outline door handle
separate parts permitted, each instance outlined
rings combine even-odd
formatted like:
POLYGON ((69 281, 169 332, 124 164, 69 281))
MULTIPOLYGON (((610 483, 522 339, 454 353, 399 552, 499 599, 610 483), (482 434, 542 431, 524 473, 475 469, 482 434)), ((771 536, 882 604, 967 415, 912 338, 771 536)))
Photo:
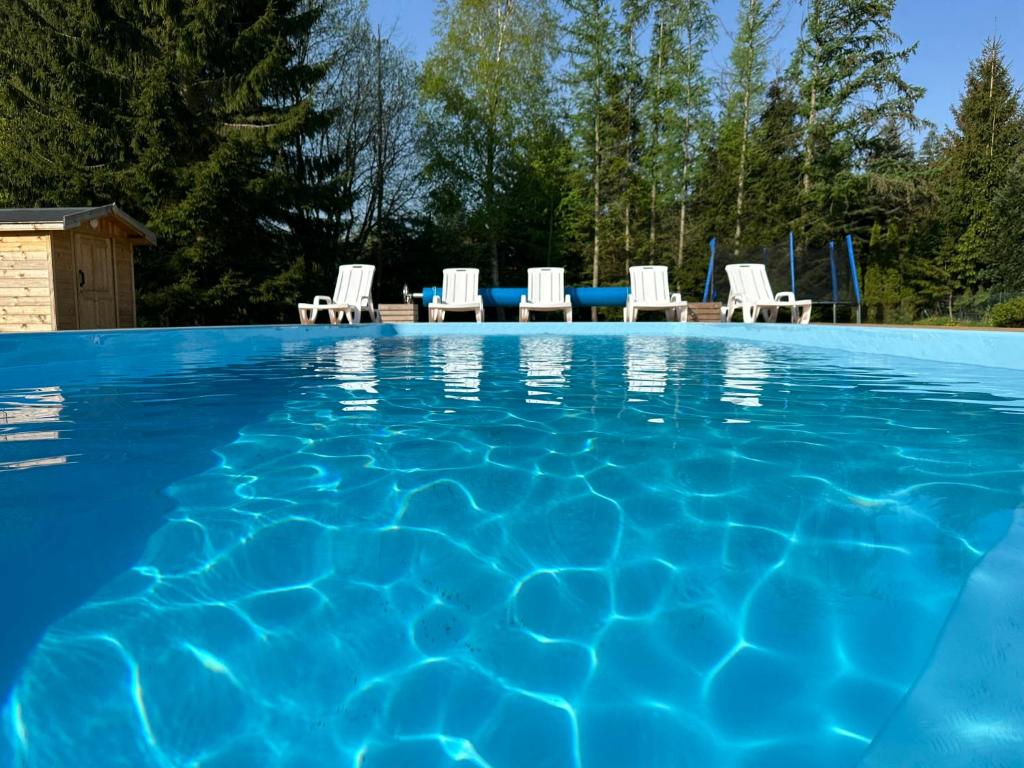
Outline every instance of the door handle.
POLYGON ((79 282, 79 288, 83 288, 85 285, 85 274, 83 270, 78 270, 79 282))

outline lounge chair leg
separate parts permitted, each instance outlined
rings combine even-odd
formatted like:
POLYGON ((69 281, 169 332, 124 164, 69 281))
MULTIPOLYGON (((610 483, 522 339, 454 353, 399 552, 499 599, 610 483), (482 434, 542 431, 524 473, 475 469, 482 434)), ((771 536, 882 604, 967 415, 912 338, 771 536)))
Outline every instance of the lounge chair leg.
POLYGON ((346 316, 350 325, 357 324, 361 324, 361 309, 358 307, 356 307, 351 310, 346 312, 346 316))
POLYGON ((743 323, 755 323, 759 309, 754 305, 745 304, 742 306, 743 316, 743 323))
POLYGON ((683 307, 678 309, 678 321, 685 324, 688 320, 689 311, 688 307, 683 307))
POLYGON ((570 308, 564 311, 564 316, 565 322, 569 323, 573 323, 573 318, 572 309, 570 308))
POLYGON ((475 310, 476 323, 483 323, 483 308, 479 308, 475 310))

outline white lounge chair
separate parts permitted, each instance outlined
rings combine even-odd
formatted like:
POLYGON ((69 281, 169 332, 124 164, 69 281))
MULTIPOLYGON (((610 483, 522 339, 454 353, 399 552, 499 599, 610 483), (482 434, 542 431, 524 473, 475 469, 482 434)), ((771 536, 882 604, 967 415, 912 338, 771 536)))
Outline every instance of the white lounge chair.
POLYGON ((811 315, 812 300, 797 300, 794 293, 786 291, 777 293, 772 292, 764 264, 755 263, 751 264, 732 264, 725 267, 730 287, 725 313, 726 322, 732 321, 735 311, 741 308, 744 323, 755 323, 759 313, 766 322, 776 322, 780 308, 790 308, 792 323, 809 324, 811 315))
POLYGON ((452 268, 443 270, 442 292, 440 297, 436 295, 428 306, 428 322, 444 322, 445 312, 460 311, 471 311, 475 313, 476 322, 483 322, 484 311, 483 302, 478 290, 479 270, 475 268, 452 268))
POLYGON ((680 293, 670 293, 668 277, 668 268, 664 266, 634 266, 629 268, 630 276, 630 287, 623 318, 625 322, 635 322, 639 311, 664 311, 667 319, 686 323, 688 316, 688 303, 682 300, 680 293))
POLYGON ((312 303, 298 303, 300 324, 314 324, 319 311, 327 311, 331 324, 338 324, 343 316, 351 324, 357 324, 361 322, 363 312, 369 312, 372 321, 379 321, 379 316, 372 299, 372 283, 375 269, 374 265, 349 264, 340 266, 333 296, 317 295, 312 303))
POLYGON ((570 296, 564 292, 564 269, 559 267, 528 268, 528 282, 527 295, 521 298, 519 309, 519 322, 528 322, 530 318, 530 312, 541 311, 563 311, 565 321, 572 323, 572 308, 570 296))

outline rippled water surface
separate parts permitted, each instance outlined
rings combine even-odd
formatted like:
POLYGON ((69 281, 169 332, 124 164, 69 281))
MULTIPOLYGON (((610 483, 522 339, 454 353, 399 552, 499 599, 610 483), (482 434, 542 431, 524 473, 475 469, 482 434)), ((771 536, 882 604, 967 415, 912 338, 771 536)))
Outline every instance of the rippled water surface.
POLYGON ((0 516, 5 640, 0 764, 20 766, 486 766, 490 768, 652 766, 747 767, 854 766, 927 666, 946 619, 973 566, 1004 536, 1021 494, 1024 423, 1019 403, 980 392, 932 386, 917 373, 845 365, 808 351, 668 337, 452 336, 429 338, 352 338, 245 363, 204 366, 166 375, 0 391, 0 484, 9 507, 0 516))

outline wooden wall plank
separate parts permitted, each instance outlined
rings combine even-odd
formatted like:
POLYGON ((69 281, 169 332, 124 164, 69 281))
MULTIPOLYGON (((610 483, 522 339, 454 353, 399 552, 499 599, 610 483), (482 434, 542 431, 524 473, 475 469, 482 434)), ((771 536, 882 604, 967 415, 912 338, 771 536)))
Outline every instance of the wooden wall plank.
POLYGON ((24 234, 20 235, 5 235, 0 238, 0 332, 12 330, 51 330, 53 317, 50 280, 49 235, 24 234))
POLYGON ((51 243, 53 276, 55 324, 58 330, 76 330, 79 326, 77 306, 77 285, 72 238, 69 232, 54 233, 51 243))
POLYGON ((133 247, 124 239, 113 239, 113 245, 116 293, 116 307, 119 327, 135 327, 136 323, 135 312, 135 296, 133 266, 133 247))
POLYGON ((6 278, 43 279, 48 281, 49 275, 49 270, 42 268, 25 268, 21 269, 13 268, 6 268, 0 265, 0 281, 6 278))

